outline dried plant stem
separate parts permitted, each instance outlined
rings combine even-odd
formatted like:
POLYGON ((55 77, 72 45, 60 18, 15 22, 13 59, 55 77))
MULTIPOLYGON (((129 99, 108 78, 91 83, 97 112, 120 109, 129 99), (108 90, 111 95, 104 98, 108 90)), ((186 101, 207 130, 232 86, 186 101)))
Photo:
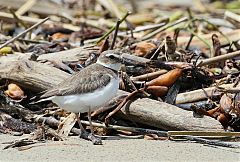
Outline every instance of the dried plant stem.
POLYGON ((209 140, 197 137, 191 136, 185 136, 184 138, 188 140, 193 141, 204 144, 218 146, 232 148, 240 148, 240 146, 232 144, 224 143, 226 142, 217 141, 209 140))
POLYGON ((203 66, 215 63, 221 61, 222 61, 236 57, 240 57, 240 50, 238 51, 233 52, 218 56, 202 60, 201 59, 201 63, 200 61, 197 66, 203 66))
POLYGON ((49 17, 46 18, 34 25, 24 31, 11 39, 7 41, 3 44, 0 46, 0 49, 6 46, 14 41, 25 34, 37 27, 42 24, 48 20, 49 20, 49 17))
POLYGON ((141 75, 133 77, 131 77, 131 80, 134 81, 148 81, 154 79, 163 74, 167 73, 169 71, 162 69, 164 70, 161 70, 154 72, 141 75))
MULTIPOLYGON (((113 26, 110 30, 101 37, 96 41, 97 45, 99 43, 107 37, 110 35, 108 34, 111 34, 116 28, 116 26, 113 26)), ((127 12, 122 18, 121 20, 120 18, 120 24, 125 20, 130 13, 131 12, 127 12)))
POLYGON ((186 21, 188 20, 187 17, 184 17, 172 23, 170 23, 156 30, 151 33, 149 33, 149 34, 144 36, 142 39, 142 40, 146 40, 149 39, 159 33, 171 27, 186 21))
MULTIPOLYGON (((112 129, 118 130, 127 131, 138 133, 145 134, 156 134, 160 136, 167 137, 168 133, 167 135, 167 131, 162 131, 150 129, 141 128, 129 127, 121 126, 113 125, 109 125, 107 126, 104 124, 93 122, 92 121, 92 125, 98 127, 112 129)), ((86 125, 90 125, 91 124, 87 121, 81 121, 81 123, 86 125)))
POLYGON ((113 49, 116 41, 117 36, 120 23, 121 23, 120 20, 117 20, 116 26, 113 39, 110 49, 113 49))

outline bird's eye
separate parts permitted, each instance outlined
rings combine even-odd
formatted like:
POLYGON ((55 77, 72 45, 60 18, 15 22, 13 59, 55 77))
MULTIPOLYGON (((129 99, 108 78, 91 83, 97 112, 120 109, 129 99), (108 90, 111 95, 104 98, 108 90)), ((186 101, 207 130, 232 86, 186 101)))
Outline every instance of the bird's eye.
POLYGON ((112 59, 116 58, 112 55, 109 55, 110 60, 111 59, 112 59))

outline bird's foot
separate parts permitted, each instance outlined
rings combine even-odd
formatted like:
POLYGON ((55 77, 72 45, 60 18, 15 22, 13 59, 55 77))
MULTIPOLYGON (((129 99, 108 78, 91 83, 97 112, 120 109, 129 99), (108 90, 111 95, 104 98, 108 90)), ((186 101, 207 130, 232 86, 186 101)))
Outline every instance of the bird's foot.
POLYGON ((96 145, 102 145, 102 141, 101 138, 94 136, 94 134, 86 132, 87 131, 82 131, 80 135, 80 138, 92 141, 93 144, 96 145))
POLYGON ((102 145, 102 141, 100 137, 93 136, 95 135, 91 133, 88 135, 88 139, 90 139, 94 145, 102 145))

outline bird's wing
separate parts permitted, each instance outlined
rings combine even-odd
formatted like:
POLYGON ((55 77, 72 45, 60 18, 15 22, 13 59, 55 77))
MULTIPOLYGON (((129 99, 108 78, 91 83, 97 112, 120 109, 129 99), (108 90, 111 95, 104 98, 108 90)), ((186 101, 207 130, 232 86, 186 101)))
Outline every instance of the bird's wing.
POLYGON ((101 70, 94 70, 90 68, 87 68, 80 71, 69 78, 65 80, 55 87, 49 90, 40 97, 41 98, 45 98, 53 96, 60 96, 67 95, 80 94, 90 92, 92 92, 98 88, 105 86, 110 82, 111 78, 111 77, 105 70, 99 71, 101 70))

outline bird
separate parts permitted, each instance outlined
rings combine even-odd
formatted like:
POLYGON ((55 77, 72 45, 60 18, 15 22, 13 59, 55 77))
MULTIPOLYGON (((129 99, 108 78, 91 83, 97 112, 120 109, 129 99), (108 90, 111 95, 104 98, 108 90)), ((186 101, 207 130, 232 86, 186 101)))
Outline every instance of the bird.
POLYGON ((119 88, 119 84, 120 80, 118 74, 121 67, 122 63, 121 53, 117 51, 112 50, 108 50, 101 53, 97 60, 97 62, 90 65, 77 72, 54 87, 49 89, 45 93, 40 96, 40 99, 49 100, 56 104, 61 108, 68 111, 72 112, 76 114, 78 123, 82 133, 86 133, 86 131, 83 127, 80 121, 80 113, 88 112, 88 118, 90 125, 91 134, 93 138, 92 139, 93 144, 102 144, 101 139, 99 139, 94 136, 92 123, 91 118, 91 112, 106 104, 116 95, 119 88))

